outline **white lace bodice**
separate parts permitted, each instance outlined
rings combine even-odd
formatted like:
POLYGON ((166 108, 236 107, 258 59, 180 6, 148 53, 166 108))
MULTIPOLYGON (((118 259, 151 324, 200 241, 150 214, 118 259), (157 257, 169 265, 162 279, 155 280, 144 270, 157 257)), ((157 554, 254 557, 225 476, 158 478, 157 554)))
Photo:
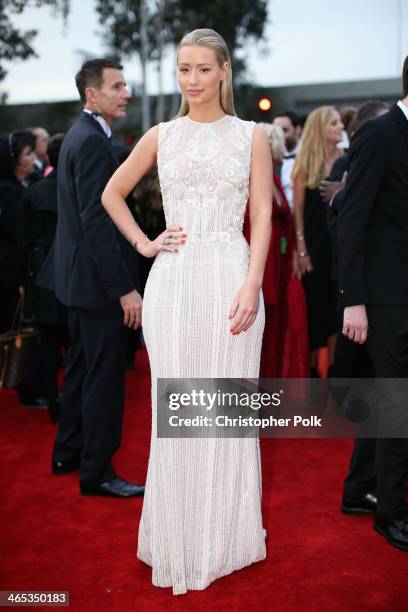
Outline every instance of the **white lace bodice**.
POLYGON ((159 177, 167 226, 178 224, 185 229, 190 237, 198 233, 225 232, 241 232, 245 210, 248 198, 251 154, 251 144, 254 122, 244 121, 234 116, 227 115, 217 121, 210 123, 195 122, 186 116, 159 125, 158 167, 159 177))

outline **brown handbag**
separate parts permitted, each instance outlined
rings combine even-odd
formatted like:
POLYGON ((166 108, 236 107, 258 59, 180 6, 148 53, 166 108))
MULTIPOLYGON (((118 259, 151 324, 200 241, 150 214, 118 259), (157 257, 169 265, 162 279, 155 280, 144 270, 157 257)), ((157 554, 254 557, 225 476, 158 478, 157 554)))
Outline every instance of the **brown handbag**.
POLYGON ((0 388, 4 387, 9 389, 14 388, 21 384, 29 381, 35 352, 35 345, 39 340, 39 335, 37 330, 32 326, 27 326, 23 324, 24 299, 24 291, 21 287, 19 298, 10 331, 0 335, 0 388))

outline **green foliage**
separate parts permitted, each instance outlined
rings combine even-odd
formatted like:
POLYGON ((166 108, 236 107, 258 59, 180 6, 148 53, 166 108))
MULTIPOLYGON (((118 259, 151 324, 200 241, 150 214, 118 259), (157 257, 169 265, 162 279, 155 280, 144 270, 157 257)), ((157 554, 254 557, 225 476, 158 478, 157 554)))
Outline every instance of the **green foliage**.
POLYGON ((38 8, 44 6, 48 6, 52 8, 56 14, 61 14, 65 20, 69 12, 70 4, 70 0, 0 0, 0 80, 4 79, 7 73, 3 62, 9 62, 18 59, 23 60, 37 56, 33 44, 37 31, 33 29, 22 31, 13 26, 12 21, 12 15, 21 14, 26 8, 38 8))
MULTIPOLYGON (((202 27, 212 28, 221 34, 227 42, 231 54, 234 58, 235 73, 245 68, 245 62, 242 58, 237 61, 236 52, 251 39, 257 42, 262 39, 267 18, 267 0, 193 0, 157 0, 147 3, 149 7, 148 32, 150 59, 157 59, 159 43, 158 22, 162 23, 161 39, 164 45, 177 44, 185 34, 194 29, 202 27)), ((97 0, 96 8, 107 46, 113 52, 119 53, 124 57, 130 57, 136 52, 140 52, 140 0, 97 0)))

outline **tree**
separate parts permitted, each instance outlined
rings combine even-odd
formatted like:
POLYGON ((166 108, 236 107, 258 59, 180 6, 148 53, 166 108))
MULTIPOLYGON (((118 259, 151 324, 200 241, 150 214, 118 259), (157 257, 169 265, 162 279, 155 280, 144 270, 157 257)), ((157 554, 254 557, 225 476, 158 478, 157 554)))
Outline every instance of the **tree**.
MULTIPOLYGON (((258 41, 262 39, 267 18, 267 0, 201 0, 163 0, 97 0, 97 10, 107 46, 112 53, 128 59, 137 54, 141 61, 142 73, 146 74, 147 60, 158 62, 159 92, 156 119, 161 120, 163 113, 162 107, 163 99, 160 93, 161 71, 161 61, 166 48, 175 47, 185 33, 199 27, 207 27, 218 31, 227 42, 234 65, 234 79, 245 73, 245 59, 237 57, 237 53, 251 39, 258 41)), ((144 108, 147 109, 147 94, 144 89, 144 108)), ((149 126, 145 116, 143 129, 149 126)), ((144 76, 142 86, 146 85, 144 76)))
POLYGON ((97 0, 96 7, 100 24, 101 24, 106 45, 113 56, 119 56, 130 58, 138 53, 142 71, 142 130, 146 131, 150 126, 150 106, 147 91, 147 64, 152 52, 150 41, 154 37, 152 32, 147 30, 152 28, 152 23, 148 0, 97 0))
POLYGON ((25 60, 31 57, 37 57, 36 52, 32 45, 38 30, 33 29, 22 31, 13 26, 11 19, 12 14, 20 14, 27 8, 38 8, 42 6, 49 6, 53 8, 56 13, 61 13, 65 20, 69 12, 70 0, 0 0, 0 80, 4 79, 7 73, 4 63, 12 61, 16 59, 25 60))

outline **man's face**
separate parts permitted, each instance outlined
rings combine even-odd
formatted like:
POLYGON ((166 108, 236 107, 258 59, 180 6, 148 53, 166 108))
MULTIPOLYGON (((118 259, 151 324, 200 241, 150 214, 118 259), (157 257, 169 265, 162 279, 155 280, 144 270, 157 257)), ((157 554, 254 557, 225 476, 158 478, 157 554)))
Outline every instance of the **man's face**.
POLYGON ((84 90, 87 96, 87 107, 94 111, 99 112, 109 123, 114 119, 126 116, 126 107, 130 94, 127 88, 122 72, 115 68, 104 68, 102 75, 102 83, 100 88, 88 87, 84 90))
POLYGON ((47 150, 48 146, 49 136, 48 132, 44 128, 39 127, 32 130, 35 136, 36 136, 36 140, 35 153, 37 157, 41 162, 45 162, 47 159, 47 150))
POLYGON ((300 127, 295 127, 292 123, 288 117, 276 117, 273 122, 273 125, 280 127, 283 130, 285 138, 285 145, 288 152, 289 152, 296 148, 300 137, 301 132, 300 127))

